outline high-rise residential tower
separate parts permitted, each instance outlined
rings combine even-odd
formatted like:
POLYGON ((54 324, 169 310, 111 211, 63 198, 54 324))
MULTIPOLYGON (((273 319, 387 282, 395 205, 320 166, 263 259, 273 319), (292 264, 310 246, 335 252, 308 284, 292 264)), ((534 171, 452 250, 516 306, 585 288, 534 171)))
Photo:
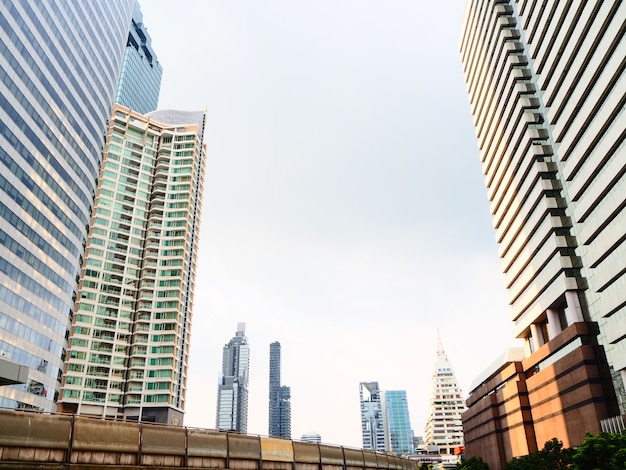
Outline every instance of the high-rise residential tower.
POLYGON ((270 343, 270 362, 269 385, 269 436, 291 439, 291 416, 290 387, 281 385, 281 346, 279 342, 270 343))
POLYGON ((158 103, 162 73, 162 67, 157 58, 151 43, 151 38, 144 24, 139 4, 137 3, 134 10, 131 23, 115 100, 116 102, 143 114, 156 110, 158 103))
POLYGON ((460 49, 474 123, 509 300, 515 335, 525 341, 525 358, 504 371, 505 364, 497 364, 471 394, 485 397, 522 378, 527 390, 515 396, 528 401, 522 425, 510 427, 508 410, 503 408, 489 418, 492 431, 486 432, 477 423, 485 423, 484 400, 471 400, 466 443, 467 455, 491 455, 495 464, 534 451, 555 436, 567 447, 582 444, 585 432, 598 433, 606 420, 626 411, 626 271, 623 266, 626 249, 626 153, 624 147, 626 116, 624 109, 626 43, 623 32, 626 5, 622 2, 566 2, 515 0, 467 0, 460 49))
POLYGON ((222 430, 233 430, 243 433, 247 433, 248 403, 249 355, 249 347, 245 333, 245 323, 238 323, 236 334, 223 348, 222 374, 218 388, 216 423, 216 428, 222 430))
POLYGON ((384 418, 387 435, 386 439, 388 448, 386 450, 400 456, 403 455, 408 455, 413 453, 413 431, 411 427, 406 391, 401 390, 384 391, 383 400, 384 418))
POLYGON ((360 400, 361 421, 363 449, 383 452, 387 450, 386 433, 385 427, 381 393, 378 382, 362 382, 359 384, 360 400))
POLYGON ((112 112, 76 304, 59 409, 64 412, 175 424, 182 424, 185 401, 189 344, 205 161, 203 139, 205 112, 159 111, 143 115, 116 104, 112 112))
POLYGON ((59 388, 71 317, 99 172, 106 125, 114 98, 134 4, 133 0, 115 0, 103 2, 64 1, 36 2, 15 0, 0 3, 0 190, 0 355, 29 368, 27 384, 0 387, 0 407, 54 411, 59 388))
POLYGON ((455 464, 459 458, 454 454, 454 449, 464 445, 464 440, 462 422, 462 414, 466 409, 465 401, 460 388, 457 383, 455 373, 444 350, 439 338, 436 360, 432 378, 431 393, 428 416, 425 431, 425 444, 438 446, 444 464, 455 464))

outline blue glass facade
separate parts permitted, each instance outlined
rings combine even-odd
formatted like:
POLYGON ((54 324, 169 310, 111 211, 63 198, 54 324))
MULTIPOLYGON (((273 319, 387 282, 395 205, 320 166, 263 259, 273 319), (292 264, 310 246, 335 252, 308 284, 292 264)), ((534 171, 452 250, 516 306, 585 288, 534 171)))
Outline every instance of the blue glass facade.
POLYGON ((56 1, 52 2, 6 1, 0 2, 0 167, 0 355, 31 368, 27 384, 0 388, 0 407, 53 410, 58 393, 71 316, 98 175, 106 125, 115 93, 134 4, 133 0, 120 0, 108 2, 56 1))
POLYGON ((151 45, 151 39, 143 22, 143 18, 138 3, 134 11, 123 62, 116 98, 116 102, 143 114, 156 110, 158 103, 162 73, 162 68, 151 45))
POLYGON ((413 454, 413 432, 411 428, 406 391, 402 390, 385 391, 385 409, 387 426, 389 450, 397 455, 413 454))

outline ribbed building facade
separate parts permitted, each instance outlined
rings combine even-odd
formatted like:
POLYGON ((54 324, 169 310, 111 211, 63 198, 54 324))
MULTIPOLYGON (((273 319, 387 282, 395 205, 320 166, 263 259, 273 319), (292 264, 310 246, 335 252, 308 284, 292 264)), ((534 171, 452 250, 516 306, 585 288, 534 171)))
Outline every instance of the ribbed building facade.
POLYGON ((382 397, 378 382, 361 382, 359 385, 362 437, 363 449, 384 452, 387 450, 387 446, 386 431, 382 397))
POLYGON ((248 341, 245 335, 245 323, 239 323, 235 335, 223 348, 222 372, 218 387, 216 421, 216 428, 222 430, 233 430, 243 433, 247 433, 249 366, 250 353, 248 341))
POLYGON ((269 387, 269 416, 268 435, 271 437, 278 437, 287 439, 291 439, 291 400, 290 387, 281 385, 281 346, 279 342, 274 342, 270 344, 269 387))
MULTIPOLYGON (((525 341, 526 356, 515 373, 524 379, 524 387, 516 392, 531 408, 520 422, 509 421, 504 405, 481 409, 483 401, 475 402, 467 415, 466 440, 468 455, 498 451, 508 457, 529 453, 555 436, 569 446, 581 444, 585 432, 600 432, 601 421, 625 410, 624 382, 626 375, 626 197, 626 154, 624 146, 626 83, 624 75, 626 4, 614 1, 556 2, 545 0, 467 0, 460 49, 474 123, 509 300, 515 335, 525 341), (490 412, 492 431, 482 426, 490 412), (495 429, 507 429, 497 437, 495 429)), ((500 387, 494 375, 475 390, 488 397, 489 393, 482 385, 500 387)))
POLYGON ((158 103, 162 74, 162 67, 151 44, 151 38, 144 23, 139 4, 137 3, 134 10, 126 47, 115 100, 117 103, 143 114, 156 110, 158 103))
POLYGON ((104 2, 36 2, 15 0, 0 2, 0 172, 0 356, 30 368, 26 384, 0 388, 0 407, 53 411, 58 396, 72 313, 100 167, 104 138, 119 75, 134 2, 121 0, 104 2))
POLYGON ((383 399, 383 403, 385 427, 387 431, 387 451, 399 456, 404 455, 409 455, 413 453, 413 431, 411 427, 407 396, 406 391, 402 390, 389 390, 384 392, 383 399))
POLYGON ((424 440, 427 446, 437 446, 441 455, 444 464, 455 464, 458 460, 454 450, 464 445, 464 440, 462 420, 462 414, 466 409, 465 400, 456 379, 455 373, 443 348, 440 339, 432 379, 430 400, 424 440))
POLYGON ((78 293, 75 305, 59 410, 84 415, 142 420, 182 425, 185 402, 190 333, 206 151, 203 142, 205 112, 158 111, 145 116, 120 105, 115 105, 111 117, 78 293))

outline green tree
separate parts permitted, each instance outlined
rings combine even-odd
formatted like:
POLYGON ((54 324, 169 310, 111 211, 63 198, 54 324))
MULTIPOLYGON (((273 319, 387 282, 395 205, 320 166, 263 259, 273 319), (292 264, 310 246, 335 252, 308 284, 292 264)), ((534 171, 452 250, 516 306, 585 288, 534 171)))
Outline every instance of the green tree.
POLYGON ((577 470, 607 470, 626 469, 626 435, 622 435, 607 433, 600 433, 597 437, 587 432, 583 444, 577 448, 572 460, 573 464, 572 469, 577 470))
POLYGON ((465 461, 457 464, 456 470, 489 470, 488 464, 483 461, 482 458, 473 457, 465 461))
POLYGON ((523 457, 517 458, 511 461, 505 466, 505 470, 567 470, 572 462, 574 451, 573 449, 563 449, 563 443, 554 437, 552 440, 546 442, 543 449, 539 451, 523 457))

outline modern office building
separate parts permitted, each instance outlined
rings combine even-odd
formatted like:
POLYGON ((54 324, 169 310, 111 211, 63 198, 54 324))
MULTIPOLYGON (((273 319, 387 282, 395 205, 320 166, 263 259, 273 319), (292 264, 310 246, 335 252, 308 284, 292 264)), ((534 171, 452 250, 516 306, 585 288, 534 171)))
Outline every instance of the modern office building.
POLYGON ((269 436, 291 439, 291 416, 290 387, 281 385, 281 346, 279 342, 270 343, 270 361, 269 384, 269 428, 268 432, 269 436))
POLYGON ((59 406, 60 411, 88 415, 150 421, 172 424, 182 424, 185 401, 189 345, 205 162, 203 139, 205 112, 159 111, 143 115, 117 104, 112 112, 76 302, 59 406))
POLYGON ((0 195, 0 356, 30 369, 26 383, 0 388, 0 407, 51 411, 55 409, 77 287, 99 172, 106 126, 114 98, 134 4, 133 0, 115 0, 104 2, 65 1, 33 2, 15 0, 0 3, 0 195))
POLYGON ((406 391, 402 390, 394 390, 390 391, 385 391, 383 397, 383 404, 385 427, 387 434, 386 438, 387 446, 387 451, 395 454, 399 456, 404 455, 409 455, 413 453, 413 431, 411 427, 406 391))
POLYGON ((363 449, 383 452, 387 450, 386 432, 384 418, 381 393, 378 382, 362 382, 359 384, 360 400, 361 423, 362 433, 363 449))
POLYGON ((247 433, 248 403, 249 357, 250 353, 247 339, 245 335, 245 323, 238 323, 236 334, 223 348, 222 374, 218 388, 216 423, 216 428, 222 430, 233 430, 243 433, 247 433))
POLYGON ((301 436, 300 441, 304 442, 317 443, 321 443, 321 435, 318 433, 308 433, 301 436))
POLYGON ((150 36, 144 24, 139 4, 137 3, 134 10, 131 23, 115 100, 117 103, 143 114, 156 110, 158 103, 162 73, 162 68, 152 47, 150 36))
POLYGON ((444 464, 452 465, 458 461, 458 457, 455 453, 455 449, 464 446, 464 439, 462 421, 462 414, 466 409, 465 399, 457 382, 455 373, 439 338, 435 365, 432 378, 430 402, 424 439, 426 446, 437 446, 444 464))
POLYGON ((525 358, 514 366, 495 364, 485 375, 485 383, 477 385, 476 392, 485 396, 505 385, 506 381, 519 374, 525 387, 515 393, 528 401, 529 412, 521 421, 511 422, 505 402, 482 408, 486 401, 471 401, 465 446, 468 456, 478 455, 496 466, 503 455, 508 458, 534 451, 555 436, 567 447, 582 444, 585 432, 598 433, 604 421, 626 411, 626 271, 623 266, 626 252, 626 169, 624 95, 626 88, 623 59, 626 55, 623 27, 626 5, 622 2, 554 2, 546 0, 467 0, 464 16, 460 50, 486 185, 510 303, 515 335, 525 342, 525 358), (521 445, 512 432, 524 428, 524 441, 521 445))

